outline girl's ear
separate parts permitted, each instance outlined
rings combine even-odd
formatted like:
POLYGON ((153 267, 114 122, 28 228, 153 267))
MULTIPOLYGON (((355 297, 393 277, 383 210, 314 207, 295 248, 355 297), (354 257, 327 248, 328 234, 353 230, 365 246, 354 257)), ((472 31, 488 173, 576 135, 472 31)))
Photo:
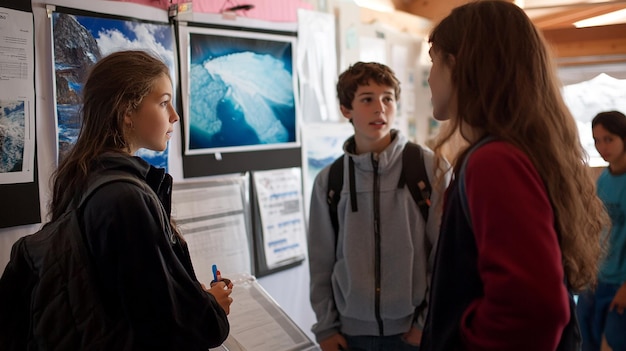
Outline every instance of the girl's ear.
POLYGON ((124 124, 128 129, 132 129, 133 126, 132 111, 131 109, 127 109, 127 110, 124 115, 124 124))

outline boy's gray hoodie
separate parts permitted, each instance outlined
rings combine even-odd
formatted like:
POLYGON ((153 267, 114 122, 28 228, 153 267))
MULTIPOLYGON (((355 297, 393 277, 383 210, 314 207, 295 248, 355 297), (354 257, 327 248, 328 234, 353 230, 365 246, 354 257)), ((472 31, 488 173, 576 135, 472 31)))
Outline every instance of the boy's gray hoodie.
POLYGON ((353 136, 344 143, 344 179, 338 209, 339 234, 336 238, 331 222, 327 198, 328 178, 330 166, 325 167, 316 177, 312 193, 309 220, 308 245, 311 280, 310 287, 310 298, 317 320, 312 329, 318 342, 327 338, 338 332, 350 335, 392 335, 406 333, 414 323, 420 330, 427 309, 421 309, 420 317, 415 315, 419 305, 425 303, 439 229, 444 189, 449 179, 447 174, 443 182, 436 182, 434 174, 434 154, 424 147, 424 159, 426 171, 433 188, 428 223, 425 224, 419 209, 406 186, 402 188, 397 187, 402 168, 402 152, 407 140, 400 132, 393 130, 391 144, 375 158, 372 153, 357 155, 352 152, 355 148, 353 136), (355 187, 357 195, 358 211, 353 213, 350 204, 349 168, 348 164, 350 157, 354 161, 355 187))

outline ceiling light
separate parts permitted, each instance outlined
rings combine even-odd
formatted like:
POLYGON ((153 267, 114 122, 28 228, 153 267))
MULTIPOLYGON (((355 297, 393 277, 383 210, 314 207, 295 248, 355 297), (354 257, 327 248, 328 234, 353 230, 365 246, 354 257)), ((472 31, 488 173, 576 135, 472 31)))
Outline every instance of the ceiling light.
POLYGON ((360 7, 367 8, 375 11, 384 12, 388 12, 390 13, 395 11, 395 8, 391 0, 354 0, 356 4, 360 7))
POLYGON ((602 15, 575 22, 574 26, 578 28, 584 27, 588 27, 608 25, 622 23, 626 23, 626 9, 616 11, 612 12, 602 15))

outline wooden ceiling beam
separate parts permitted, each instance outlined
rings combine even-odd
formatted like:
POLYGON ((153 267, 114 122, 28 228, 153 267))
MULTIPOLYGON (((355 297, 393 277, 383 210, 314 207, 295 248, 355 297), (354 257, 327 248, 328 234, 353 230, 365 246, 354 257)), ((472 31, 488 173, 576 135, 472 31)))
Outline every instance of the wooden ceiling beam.
MULTIPOLYGON (((543 33, 555 53, 556 58, 564 60, 577 57, 598 59, 604 57, 608 60, 622 60, 626 55, 626 24, 599 27, 579 28, 573 27, 573 22, 626 8, 626 0, 618 0, 616 1, 607 1, 594 5, 589 3, 575 4, 569 4, 560 8, 553 6, 536 7, 528 10, 529 15, 535 24, 543 33), (534 16, 530 15, 534 10, 543 13, 549 9, 549 14, 534 16)), ((430 20, 436 23, 450 13, 451 9, 473 0, 392 0, 397 10, 407 12, 430 20)))
POLYGON ((617 25, 581 28, 565 28, 549 30, 544 30, 543 35, 550 44, 557 58, 586 57, 594 57, 607 56, 607 60, 613 57, 624 57, 626 54, 626 24, 619 24, 617 25))
MULTIPOLYGON (((469 0, 392 0, 396 10, 401 11, 408 12, 415 15, 427 18, 434 22, 437 22, 449 14, 453 8, 460 6, 469 2, 469 0)), ((514 0, 506 0, 512 2, 514 0)))
POLYGON ((550 13, 549 15, 540 16, 532 18, 533 23, 540 29, 573 28, 573 23, 585 19, 602 15, 619 10, 626 9, 626 4, 618 4, 614 5, 601 5, 593 7, 588 6, 574 7, 569 7, 564 10, 550 13))

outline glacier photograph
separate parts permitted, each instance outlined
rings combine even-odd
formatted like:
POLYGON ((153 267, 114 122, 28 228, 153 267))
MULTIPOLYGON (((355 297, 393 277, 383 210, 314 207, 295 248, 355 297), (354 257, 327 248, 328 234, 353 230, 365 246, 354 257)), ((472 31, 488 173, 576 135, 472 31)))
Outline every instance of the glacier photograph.
POLYGON ((25 124, 25 116, 24 101, 12 100, 0 100, 0 173, 17 172, 22 171, 24 152, 25 124))
POLYGON ((216 31, 215 34, 194 32, 189 34, 189 83, 188 122, 185 135, 188 154, 208 154, 217 152, 246 151, 297 146, 297 115, 294 91, 295 79, 293 72, 293 54, 295 38, 268 35, 263 37, 242 31, 238 31, 231 34, 227 31, 216 31))
MULTIPOLYGON (((176 84, 174 38, 172 27, 168 24, 136 20, 116 19, 109 16, 103 17, 80 15, 58 12, 52 14, 54 68, 56 88, 56 103, 58 138, 58 160, 62 159, 76 142, 81 126, 80 114, 82 87, 90 67, 103 57, 113 52, 124 50, 144 50, 162 59, 170 69, 170 76, 176 84)), ((168 150, 157 152, 141 148, 136 154, 155 167, 167 169, 168 157, 168 150)))

